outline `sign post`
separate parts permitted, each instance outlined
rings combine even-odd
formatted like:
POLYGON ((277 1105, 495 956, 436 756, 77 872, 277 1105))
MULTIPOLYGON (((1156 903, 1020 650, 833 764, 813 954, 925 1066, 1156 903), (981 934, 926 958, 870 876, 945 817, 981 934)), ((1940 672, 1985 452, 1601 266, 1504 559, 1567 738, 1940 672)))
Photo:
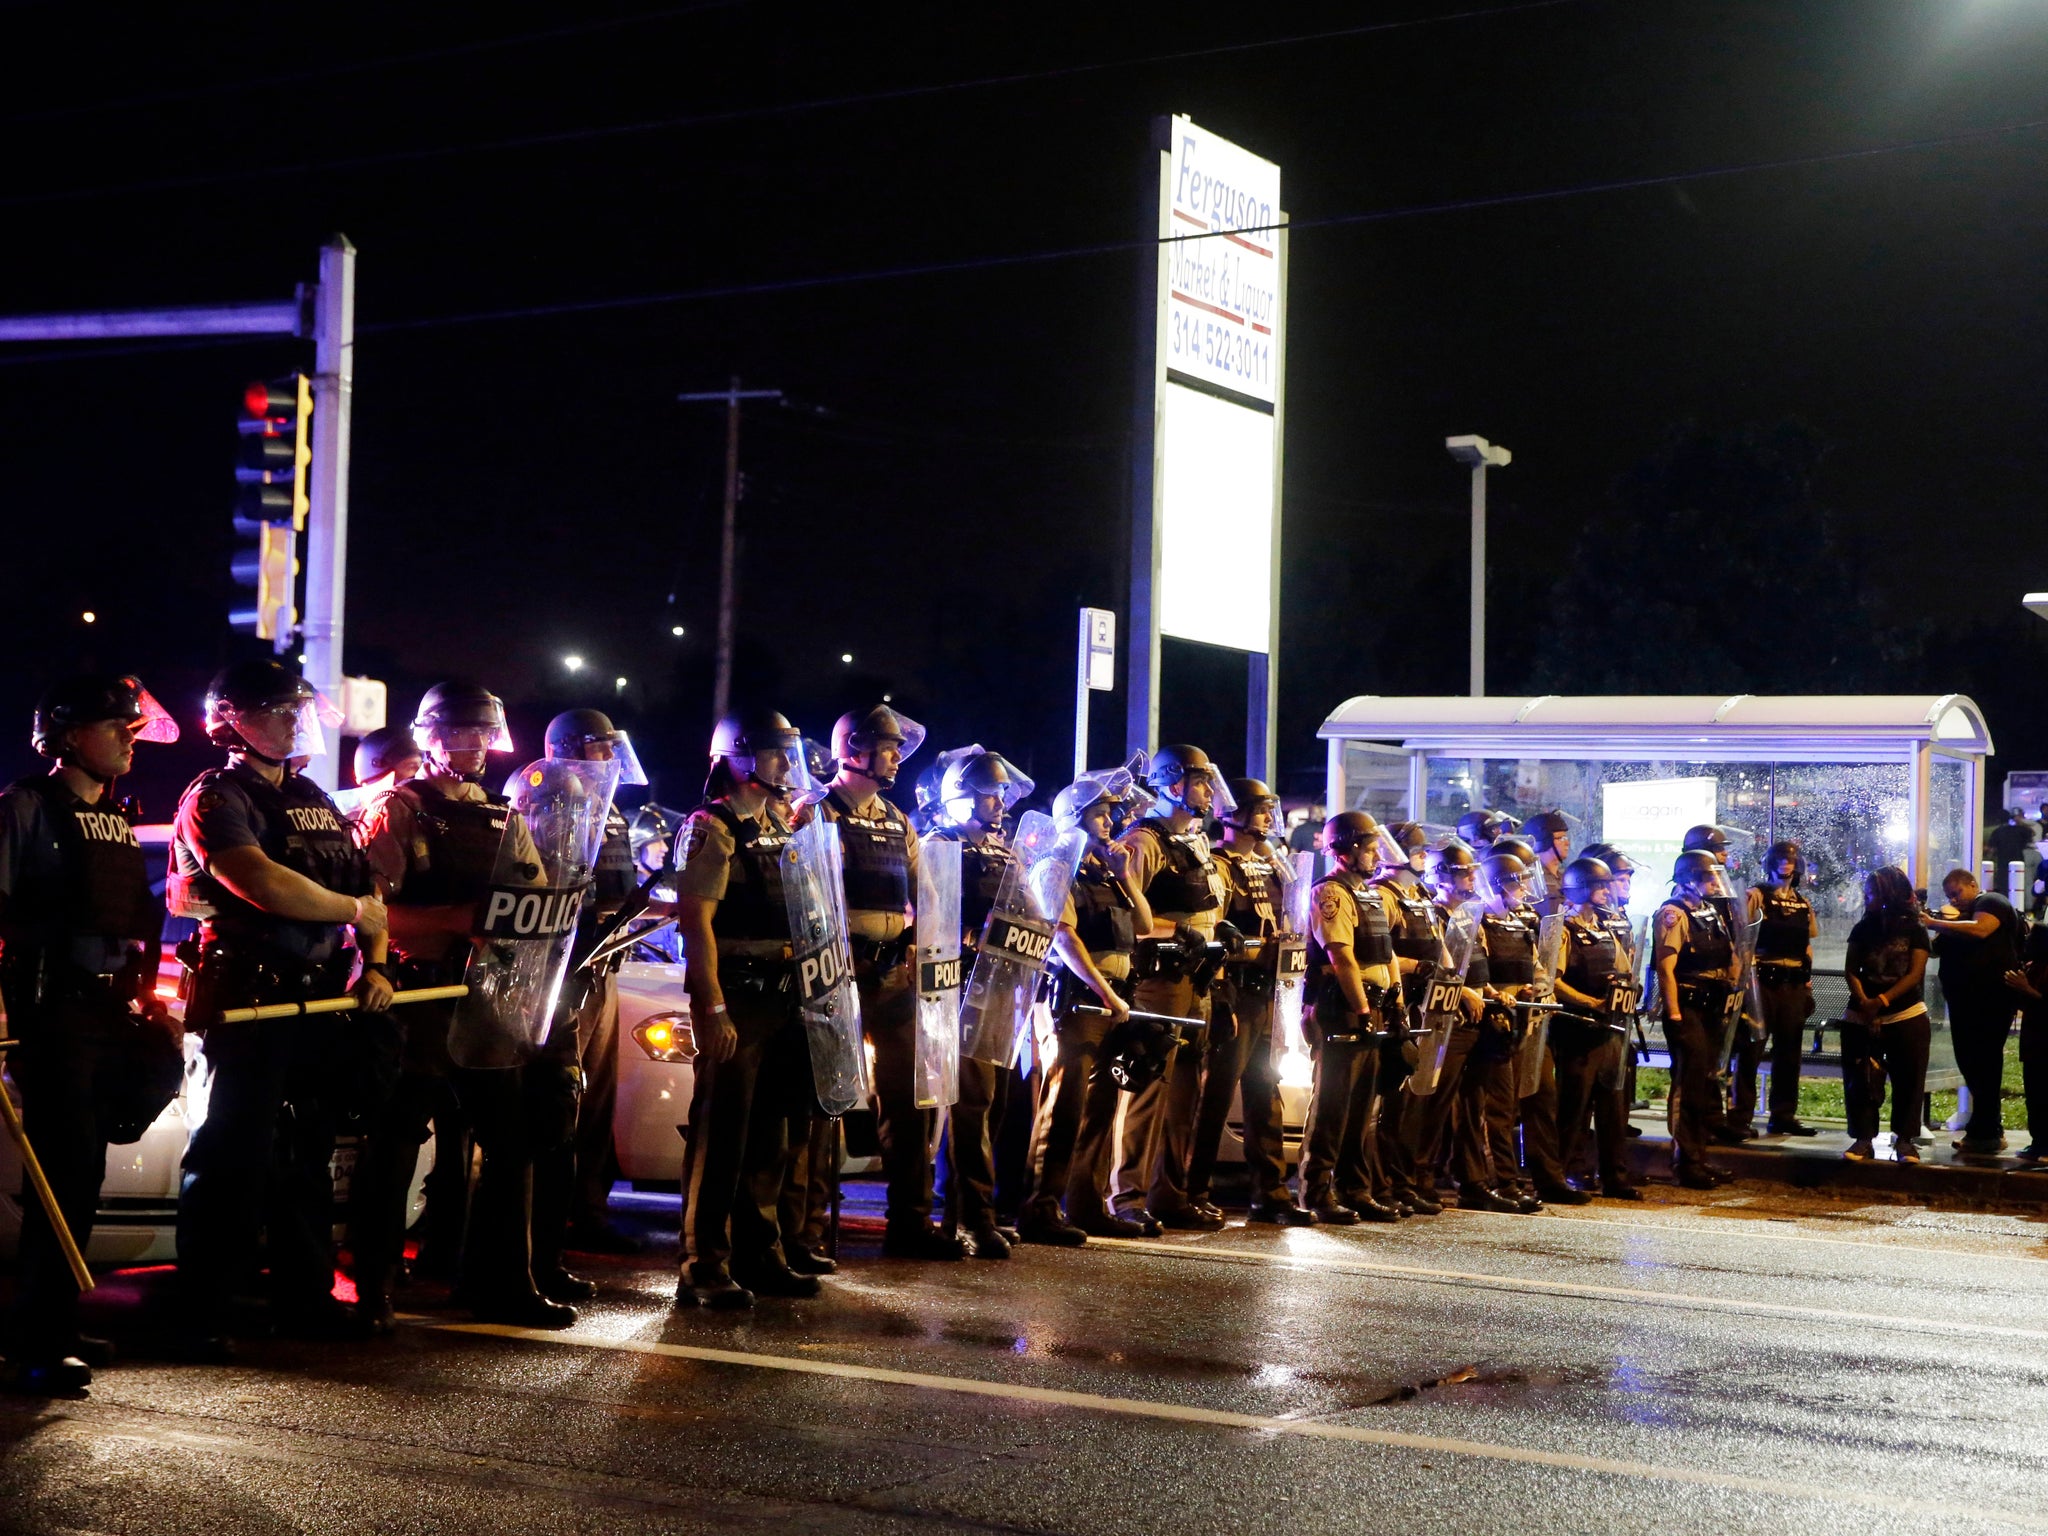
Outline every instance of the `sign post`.
POLYGON ((1178 116, 1160 121, 1152 224, 1158 239, 1154 276, 1141 313, 1136 422, 1137 466, 1133 487, 1128 732, 1130 749, 1150 751, 1159 729, 1159 639, 1165 634, 1247 653, 1246 773, 1273 777, 1285 330, 1286 215, 1280 207, 1280 168, 1178 116))
POLYGON ((1083 607, 1079 612, 1075 706, 1074 777, 1077 781, 1086 772, 1089 747, 1089 693, 1093 690, 1110 690, 1114 685, 1116 616, 1113 610, 1083 607))

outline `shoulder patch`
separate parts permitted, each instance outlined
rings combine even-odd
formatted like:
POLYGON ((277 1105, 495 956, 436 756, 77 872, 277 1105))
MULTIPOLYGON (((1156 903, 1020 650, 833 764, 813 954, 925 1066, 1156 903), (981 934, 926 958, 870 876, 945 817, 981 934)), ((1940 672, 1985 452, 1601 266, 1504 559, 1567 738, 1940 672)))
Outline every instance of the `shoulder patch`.
POLYGON ((1342 900, 1337 890, 1332 886, 1327 886, 1318 892, 1317 899, 1318 910, 1325 920, 1335 920, 1342 912, 1342 900))

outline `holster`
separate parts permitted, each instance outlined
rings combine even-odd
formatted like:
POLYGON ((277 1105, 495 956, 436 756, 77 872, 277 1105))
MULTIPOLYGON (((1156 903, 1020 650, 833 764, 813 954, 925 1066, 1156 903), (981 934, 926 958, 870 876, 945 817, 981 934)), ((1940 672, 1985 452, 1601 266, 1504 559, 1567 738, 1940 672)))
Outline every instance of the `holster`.
POLYGON ((907 929, 894 939, 883 941, 867 939, 855 936, 849 940, 851 954, 857 972, 876 977, 887 975, 903 963, 915 944, 915 936, 912 930, 907 929))

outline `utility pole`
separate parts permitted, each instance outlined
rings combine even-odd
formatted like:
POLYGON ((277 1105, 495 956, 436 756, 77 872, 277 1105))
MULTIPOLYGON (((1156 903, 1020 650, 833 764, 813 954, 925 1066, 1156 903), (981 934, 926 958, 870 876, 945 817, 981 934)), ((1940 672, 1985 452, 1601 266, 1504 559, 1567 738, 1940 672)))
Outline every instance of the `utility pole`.
POLYGON ((727 408, 726 458, 720 553, 720 579, 714 690, 714 718, 723 718, 729 709, 736 622, 736 518, 740 484, 739 457, 740 403, 746 399, 781 400, 780 389, 742 389, 739 376, 732 375, 727 390, 678 394, 679 403, 724 402, 727 408))
POLYGON ((1473 435, 1447 437, 1444 444, 1454 458, 1472 467, 1471 494, 1469 667, 1470 696, 1485 697, 1486 512, 1486 475, 1489 467, 1504 467, 1511 462, 1512 452, 1473 435))

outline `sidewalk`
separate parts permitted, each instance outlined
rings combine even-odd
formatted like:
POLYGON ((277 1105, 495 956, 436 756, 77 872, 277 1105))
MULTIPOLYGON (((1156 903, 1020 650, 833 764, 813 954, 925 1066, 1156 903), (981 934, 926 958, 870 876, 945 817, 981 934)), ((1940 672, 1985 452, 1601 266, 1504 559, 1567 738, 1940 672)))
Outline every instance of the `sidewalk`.
MULTIPOLYGON (((1888 1133, 1877 1140, 1878 1161, 1853 1163, 1842 1157, 1851 1140, 1844 1127, 1820 1122, 1820 1135, 1808 1138, 1767 1135, 1736 1145, 1714 1145, 1711 1160, 1742 1179, 1785 1184, 1804 1189, 1823 1187, 1863 1189, 1919 1198, 1940 1198, 1980 1204, 2048 1205, 2048 1165, 2025 1166, 2010 1156, 1964 1156, 1951 1149, 1952 1133, 1934 1130, 1920 1146, 1922 1163, 1902 1165, 1893 1160, 1888 1133)), ((1630 1169, 1637 1177, 1666 1181, 1670 1176, 1670 1144, 1660 1105, 1631 1117, 1644 1134, 1630 1140, 1630 1169)), ((2009 1150, 2016 1151, 2027 1142, 2024 1131, 2008 1129, 2009 1150)))

